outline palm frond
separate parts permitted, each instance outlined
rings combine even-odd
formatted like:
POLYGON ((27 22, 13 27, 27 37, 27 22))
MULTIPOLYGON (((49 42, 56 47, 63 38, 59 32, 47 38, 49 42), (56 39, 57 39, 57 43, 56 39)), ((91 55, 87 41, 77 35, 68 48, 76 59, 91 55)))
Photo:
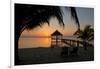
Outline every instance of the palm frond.
POLYGON ((71 16, 73 20, 74 19, 76 23, 77 27, 78 25, 78 31, 80 28, 79 19, 78 18, 76 10, 74 7, 70 7, 71 12, 71 16))
POLYGON ((91 25, 86 25, 84 29, 79 31, 76 33, 74 34, 78 36, 77 38, 81 38, 79 39, 90 41, 94 39, 94 31, 92 27, 91 29, 91 25))
POLYGON ((35 28, 35 27, 43 25, 44 23, 48 23, 49 26, 49 21, 51 17, 56 17, 59 22, 60 25, 63 26, 64 26, 63 18, 61 9, 59 8, 61 7, 55 6, 50 6, 36 5, 31 5, 27 4, 29 5, 25 4, 15 4, 15 16, 16 14, 15 18, 15 22, 18 22, 16 24, 16 28, 21 28, 22 30, 20 31, 23 31, 25 29, 30 29, 28 30, 35 28))

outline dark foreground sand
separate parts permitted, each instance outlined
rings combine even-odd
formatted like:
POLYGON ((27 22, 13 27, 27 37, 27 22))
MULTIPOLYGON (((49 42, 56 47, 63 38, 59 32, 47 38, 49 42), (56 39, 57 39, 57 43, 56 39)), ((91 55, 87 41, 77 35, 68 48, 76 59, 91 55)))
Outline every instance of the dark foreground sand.
POLYGON ((78 54, 77 56, 72 56, 70 53, 71 49, 72 50, 71 46, 69 49, 68 47, 68 56, 66 57, 61 56, 62 47, 61 49, 61 47, 53 48, 42 48, 38 47, 40 48, 31 48, 19 49, 19 56, 20 60, 18 65, 23 65, 34 64, 38 64, 51 63, 55 63, 66 62, 70 62, 85 61, 93 61, 94 59, 94 48, 92 47, 88 47, 87 51, 85 51, 83 47, 79 47, 78 54))

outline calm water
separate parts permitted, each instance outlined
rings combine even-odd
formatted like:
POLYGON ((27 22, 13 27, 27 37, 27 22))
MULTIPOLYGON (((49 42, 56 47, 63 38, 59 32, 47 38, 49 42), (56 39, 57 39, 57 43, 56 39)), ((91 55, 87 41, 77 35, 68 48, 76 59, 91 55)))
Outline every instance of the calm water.
MULTIPOLYGON (((19 48, 26 48, 39 47, 51 47, 51 38, 49 37, 29 37, 25 38, 27 37, 23 37, 19 39, 19 48)), ((74 37, 70 36, 65 36, 61 38, 66 39, 72 39, 76 40, 77 38, 73 36, 74 37)), ((59 44, 61 44, 60 40, 58 43, 59 44)), ((56 44, 54 41, 53 44, 56 44)), ((65 45, 63 42, 62 45, 65 45)), ((92 41, 92 43, 93 43, 93 42, 92 41)))

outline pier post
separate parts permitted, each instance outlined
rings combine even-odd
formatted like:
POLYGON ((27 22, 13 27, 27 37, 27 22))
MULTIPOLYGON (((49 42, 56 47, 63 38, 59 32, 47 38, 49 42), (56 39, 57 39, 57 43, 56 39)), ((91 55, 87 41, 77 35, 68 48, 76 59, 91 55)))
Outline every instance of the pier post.
POLYGON ((71 39, 70 41, 70 46, 71 44, 71 39))
POLYGON ((77 47, 79 47, 79 41, 77 41, 77 47))

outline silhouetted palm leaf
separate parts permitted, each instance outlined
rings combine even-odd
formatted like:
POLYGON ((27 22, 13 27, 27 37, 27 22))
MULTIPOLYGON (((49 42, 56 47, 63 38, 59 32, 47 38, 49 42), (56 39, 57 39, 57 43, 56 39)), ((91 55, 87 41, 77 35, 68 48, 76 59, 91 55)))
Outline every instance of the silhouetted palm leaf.
POLYGON ((77 13, 74 7, 70 7, 71 12, 71 16, 75 21, 75 22, 78 27, 78 31, 80 28, 79 20, 77 14, 77 13))
POLYGON ((91 29, 91 25, 87 25, 83 30, 81 30, 74 34, 79 36, 77 37, 80 38, 80 39, 90 41, 94 39, 94 31, 92 27, 91 29))
POLYGON ((15 18, 16 22, 16 27, 22 29, 21 31, 23 31, 25 29, 31 29, 36 27, 39 26, 43 25, 44 23, 48 23, 49 25, 49 19, 52 17, 56 17, 58 20, 60 25, 63 26, 64 26, 62 13, 61 12, 60 8, 57 6, 50 6, 36 5, 30 5, 16 4, 15 7, 15 16, 16 14, 15 18), (20 21, 20 22, 17 21, 21 20, 20 21))

